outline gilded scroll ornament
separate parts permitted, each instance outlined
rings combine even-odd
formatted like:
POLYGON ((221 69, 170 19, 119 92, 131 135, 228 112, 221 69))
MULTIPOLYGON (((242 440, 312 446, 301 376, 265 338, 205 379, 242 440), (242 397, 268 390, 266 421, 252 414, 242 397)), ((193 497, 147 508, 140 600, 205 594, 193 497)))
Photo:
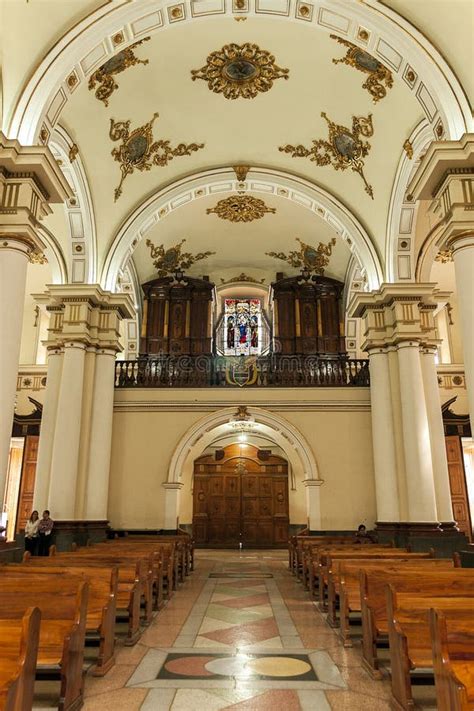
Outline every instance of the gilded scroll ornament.
POLYGON ((308 158, 319 166, 332 165, 335 170, 345 170, 349 168, 360 175, 365 185, 365 190, 373 200, 373 188, 368 183, 363 172, 364 166, 364 159, 370 151, 371 144, 360 137, 371 137, 374 132, 371 113, 366 117, 352 117, 352 130, 344 126, 336 124, 327 117, 326 113, 322 111, 321 116, 326 120, 329 130, 328 140, 320 139, 313 139, 311 149, 301 145, 288 145, 280 147, 280 151, 287 153, 296 158, 308 158))
POLYGON ((221 219, 228 220, 232 222, 250 222, 257 219, 261 219, 266 213, 275 213, 277 209, 268 207, 263 200, 254 197, 250 195, 235 195, 219 201, 215 207, 206 209, 206 214, 216 213, 221 219))
POLYGON ((108 99, 119 86, 116 82, 114 76, 124 71, 130 67, 139 64, 148 65, 149 59, 141 60, 136 57, 134 52, 134 48, 151 39, 149 37, 145 37, 119 52, 113 56, 102 65, 91 75, 88 85, 89 90, 95 90, 95 95, 98 100, 103 102, 106 107, 108 106, 108 99), (97 83, 99 85, 96 90, 97 83))
POLYGON ((407 139, 403 144, 403 148, 406 154, 408 159, 411 160, 413 159, 414 151, 412 143, 407 139))
POLYGON ((300 245, 300 249, 292 251, 287 254, 280 252, 269 252, 265 255, 284 261, 294 268, 301 269, 301 270, 306 279, 313 273, 322 276, 326 268, 329 263, 329 259, 332 253, 332 248, 336 243, 336 239, 332 238, 327 244, 320 242, 316 248, 305 243, 298 238, 295 239, 300 245))
POLYGON ((231 278, 227 280, 221 278, 221 284, 226 284, 246 282, 251 283, 259 283, 263 284, 265 282, 265 278, 262 278, 259 280, 243 272, 239 275, 231 278))
POLYGON ((182 246, 186 240, 184 239, 177 244, 167 249, 162 244, 156 247, 150 239, 146 239, 146 244, 150 249, 151 258, 154 260, 153 264, 160 278, 171 275, 181 274, 187 269, 197 262, 207 258, 216 253, 211 251, 201 252, 194 255, 189 252, 182 251, 182 246))
POLYGON ((76 143, 72 143, 72 144, 69 149, 68 153, 69 161, 72 163, 76 159, 79 152, 79 148, 76 143))
POLYGON ((352 43, 335 35, 330 35, 330 37, 348 48, 345 57, 332 60, 334 64, 343 63, 369 75, 361 86, 371 94, 374 104, 386 96, 387 88, 393 87, 393 78, 392 74, 383 64, 370 54, 352 43))
POLYGON ((122 185, 127 176, 133 173, 135 169, 142 171, 149 171, 154 165, 163 167, 176 157, 188 156, 204 147, 204 144, 193 143, 189 144, 181 143, 172 149, 169 140, 162 140, 154 141, 152 126, 159 114, 154 112, 153 118, 146 124, 130 132, 130 121, 120 121, 110 120, 110 127, 109 136, 112 141, 122 141, 121 145, 113 149, 111 153, 115 160, 120 163, 121 173, 121 180, 115 191, 115 202, 122 193, 122 185))
POLYGON ((435 261, 439 262, 443 264, 453 262, 453 248, 448 248, 450 249, 440 250, 435 257, 435 261))
POLYGON ((272 87, 275 80, 280 78, 289 79, 289 70, 276 65, 274 55, 255 44, 247 43, 239 45, 233 43, 224 46, 221 50, 215 51, 208 55, 205 65, 199 69, 191 71, 192 80, 201 79, 207 82, 210 90, 216 93, 222 93, 226 99, 244 98, 248 99, 255 98, 257 94, 269 91, 272 87))

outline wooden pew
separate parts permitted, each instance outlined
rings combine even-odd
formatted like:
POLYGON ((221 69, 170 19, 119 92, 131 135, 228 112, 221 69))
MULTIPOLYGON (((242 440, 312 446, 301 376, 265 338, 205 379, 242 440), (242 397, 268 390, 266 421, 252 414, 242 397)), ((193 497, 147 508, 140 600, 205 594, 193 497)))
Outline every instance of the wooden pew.
POLYGON ((443 597, 441 591, 434 597, 428 597, 423 594, 417 595, 396 592, 392 585, 388 585, 386 591, 393 702, 393 707, 400 711, 415 708, 412 696, 410 672, 417 669, 433 669, 432 647, 429 623, 429 610, 434 605, 451 621, 455 622, 459 615, 464 620, 467 614, 471 616, 472 643, 474 639, 474 595, 465 597, 443 597))
POLYGON ((36 672, 36 679, 56 675, 60 682, 59 711, 75 711, 83 705, 83 663, 87 606, 88 582, 82 577, 65 577, 59 585, 56 575, 53 580, 44 575, 32 576, 26 590, 24 576, 15 576, 11 574, 2 576, 2 588, 0 596, 0 618, 15 620, 21 618, 26 610, 34 604, 38 606, 41 612, 41 620, 36 672))
MULTIPOLYGON (((83 566, 98 569, 117 567, 118 571, 118 580, 116 598, 116 615, 121 616, 125 611, 128 616, 128 629, 124 644, 128 646, 134 645, 141 636, 140 621, 140 608, 142 596, 149 586, 149 565, 142 559, 131 558, 132 560, 118 556, 100 556, 96 554, 81 555, 77 552, 66 554, 62 553, 45 558, 36 557, 29 559, 25 556, 24 557, 31 565, 64 568, 70 567, 77 568, 79 572, 83 566)), ((150 615, 151 621, 151 611, 149 603, 145 613, 150 615)))
POLYGON ((329 573, 331 562, 337 559, 367 559, 372 558, 377 559, 388 558, 392 559, 399 558, 413 558, 420 559, 433 558, 434 554, 433 550, 426 553, 411 553, 405 549, 391 548, 364 545, 353 548, 344 549, 334 548, 320 551, 318 557, 316 574, 318 579, 318 598, 321 609, 327 610, 327 590, 329 578, 329 573))
POLYGON ((430 629, 438 711, 472 711, 474 707, 474 627, 472 610, 464 617, 460 616, 455 620, 436 609, 430 609, 430 629))
POLYGON ((333 628, 341 624, 343 629, 342 636, 343 640, 347 640, 349 627, 349 616, 351 612, 361 612, 360 585, 360 570, 365 569, 380 569, 396 567, 424 567, 449 570, 454 568, 454 561, 447 559, 421 558, 416 555, 407 553, 403 558, 374 557, 364 558, 334 558, 329 562, 328 583, 328 622, 333 628), (345 596, 341 603, 341 579, 343 581, 345 596), (338 600, 340 613, 339 620, 337 616, 337 606, 338 600))
POLYGON ((411 593, 417 596, 434 597, 438 596, 453 597, 472 596, 474 592, 474 570, 454 568, 453 570, 420 571, 415 569, 403 570, 393 567, 382 570, 372 570, 366 569, 360 571, 360 590, 362 614, 363 654, 362 665, 375 678, 380 678, 379 663, 377 655, 377 643, 381 640, 388 640, 388 622, 386 592, 386 586, 391 584, 398 593, 411 593))
POLYGON ((116 606, 118 578, 118 570, 116 566, 109 566, 101 568, 86 566, 60 566, 48 565, 49 558, 39 558, 32 558, 28 564, 11 564, 0 568, 0 585, 4 575, 25 576, 25 584, 29 585, 28 578, 39 574, 51 576, 58 576, 58 583, 61 584, 63 576, 74 575, 84 575, 89 584, 86 624, 86 634, 99 635, 99 651, 96 663, 90 672, 96 676, 104 676, 114 664, 116 606))
POLYGON ((0 635, 1 643, 0 666, 0 711, 31 711, 33 702, 34 685, 39 641, 41 613, 37 607, 29 607, 22 618, 11 620, 0 619, 0 635))

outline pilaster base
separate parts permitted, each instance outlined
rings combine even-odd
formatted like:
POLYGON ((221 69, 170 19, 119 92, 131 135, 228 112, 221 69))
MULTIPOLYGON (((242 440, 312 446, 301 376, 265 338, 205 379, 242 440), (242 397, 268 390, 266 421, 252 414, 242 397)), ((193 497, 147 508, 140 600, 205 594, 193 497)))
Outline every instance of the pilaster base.
POLYGON ((437 522, 377 522, 376 527, 377 538, 380 543, 392 541, 396 547, 410 547, 413 552, 422 552, 427 551, 431 548, 435 549, 436 557, 451 557, 453 553, 467 548, 468 542, 467 537, 459 530, 454 522, 441 523, 437 522))
POLYGON ((73 543, 79 546, 86 546, 88 542, 93 543, 101 542, 105 541, 107 537, 108 521, 88 520, 55 520, 54 524, 53 541, 56 546, 58 551, 70 551, 73 543))

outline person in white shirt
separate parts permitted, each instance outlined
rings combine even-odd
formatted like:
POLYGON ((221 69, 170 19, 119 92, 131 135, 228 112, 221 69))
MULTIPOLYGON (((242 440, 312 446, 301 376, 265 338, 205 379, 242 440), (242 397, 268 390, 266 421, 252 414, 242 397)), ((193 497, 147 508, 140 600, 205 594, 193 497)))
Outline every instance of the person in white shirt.
POLYGON ((33 555, 37 555, 38 549, 39 535, 38 530, 40 521, 39 520, 39 514, 37 510, 33 510, 31 515, 25 526, 25 550, 30 552, 32 556, 33 555))

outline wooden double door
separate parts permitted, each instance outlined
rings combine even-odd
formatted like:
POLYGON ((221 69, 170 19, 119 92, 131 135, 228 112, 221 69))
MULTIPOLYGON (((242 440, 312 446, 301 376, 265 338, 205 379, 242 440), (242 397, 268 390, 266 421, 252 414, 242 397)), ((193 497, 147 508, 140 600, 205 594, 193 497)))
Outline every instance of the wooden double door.
POLYGON ((285 544, 288 539, 288 466, 286 460, 252 446, 231 445, 213 455, 202 457, 195 461, 193 495, 193 533, 196 543, 233 546, 242 543, 244 547, 267 546, 285 544))

